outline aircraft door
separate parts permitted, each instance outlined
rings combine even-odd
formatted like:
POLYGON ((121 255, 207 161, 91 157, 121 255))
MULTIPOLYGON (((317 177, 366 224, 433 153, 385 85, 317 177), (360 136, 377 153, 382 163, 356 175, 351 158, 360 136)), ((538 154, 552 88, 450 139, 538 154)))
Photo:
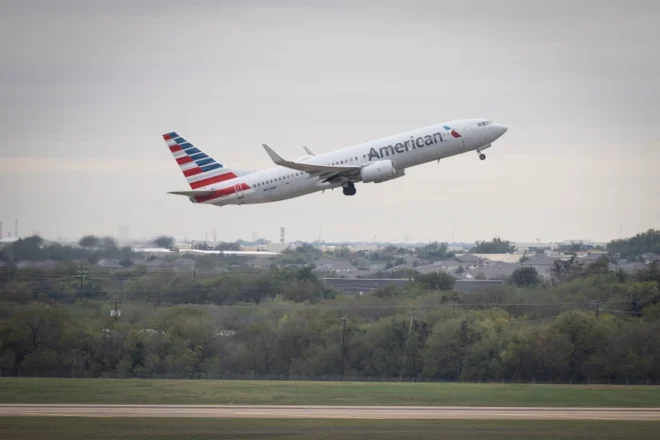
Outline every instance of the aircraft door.
POLYGON ((474 136, 474 128, 470 126, 470 123, 465 123, 461 128, 461 133, 460 131, 461 138, 464 148, 468 150, 476 148, 476 144, 474 136))
POLYGON ((238 183, 240 184, 235 184, 234 187, 237 198, 239 204, 243 204, 244 194, 242 187, 242 184, 238 183))

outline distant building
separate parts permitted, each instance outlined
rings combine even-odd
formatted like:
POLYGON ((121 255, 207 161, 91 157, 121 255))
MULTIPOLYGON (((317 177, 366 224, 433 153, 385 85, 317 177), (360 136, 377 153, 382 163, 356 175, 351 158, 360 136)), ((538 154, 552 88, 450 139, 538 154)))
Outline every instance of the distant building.
MULTIPOLYGON (((490 262, 495 262, 518 263, 522 256, 519 254, 504 253, 502 254, 470 254, 484 261, 484 265, 490 265, 489 261, 490 262)), ((543 255, 543 252, 540 252, 540 255, 543 255)))
POLYGON ((155 260, 147 261, 145 265, 146 265, 148 271, 157 271, 162 269, 167 268, 168 265, 167 262, 161 259, 153 259, 155 260))
POLYGON ((124 269, 122 266, 118 264, 118 260, 116 259, 101 259, 97 264, 98 267, 104 269, 124 269))
POLYGON ((272 264, 274 264, 273 260, 266 258, 255 258, 245 262, 245 266, 255 269, 262 269, 271 267, 272 264))
POLYGON ((561 258, 547 256, 543 255, 544 256, 537 256, 521 263, 521 267, 534 267, 542 278, 548 278, 552 276, 552 270, 555 264, 555 261, 561 260, 561 258))
POLYGON ((177 271, 193 271, 197 263, 195 260, 188 258, 180 258, 173 261, 168 265, 177 271))
POLYGON ((647 265, 641 262, 628 262, 628 263, 616 265, 617 269, 620 269, 627 273, 633 273, 647 268, 647 265))
POLYGON ((494 262, 486 267, 478 268, 471 271, 470 273, 474 278, 478 274, 483 274, 484 277, 489 280, 503 280, 511 276, 514 271, 522 267, 521 263, 494 262))
POLYGON ((431 273, 440 272, 455 273, 461 265, 465 269, 471 265, 471 263, 462 263, 457 261, 451 260, 447 260, 443 261, 439 261, 413 268, 421 274, 427 274, 431 273))
POLYGON ((465 269, 474 269, 480 267, 484 265, 484 259, 473 254, 466 254, 457 256, 457 260, 461 263, 465 269))
POLYGON ((23 260, 16 263, 16 267, 20 269, 27 269, 25 268, 32 269, 53 270, 57 267, 58 262, 52 260, 36 261, 27 260, 23 260))
POLYGON ((357 268, 349 262, 344 260, 335 260, 326 258, 322 258, 317 260, 313 263, 316 267, 313 272, 324 273, 335 273, 339 274, 346 273, 357 272, 357 268))

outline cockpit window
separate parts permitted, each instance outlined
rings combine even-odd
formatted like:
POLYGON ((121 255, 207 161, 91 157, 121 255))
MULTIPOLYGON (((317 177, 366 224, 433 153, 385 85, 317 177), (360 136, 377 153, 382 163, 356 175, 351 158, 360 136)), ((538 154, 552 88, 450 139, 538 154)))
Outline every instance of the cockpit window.
POLYGON ((492 123, 491 121, 485 121, 477 123, 478 126, 486 126, 492 123))

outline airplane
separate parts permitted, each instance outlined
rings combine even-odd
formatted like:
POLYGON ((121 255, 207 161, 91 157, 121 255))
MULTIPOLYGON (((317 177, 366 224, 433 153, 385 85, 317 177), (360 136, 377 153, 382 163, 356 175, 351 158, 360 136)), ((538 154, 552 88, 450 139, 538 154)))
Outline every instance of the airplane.
POLYGON ((331 152, 317 155, 309 147, 303 147, 306 154, 294 161, 284 159, 266 144, 261 144, 276 166, 261 170, 251 171, 232 169, 216 161, 175 132, 164 134, 163 138, 188 182, 190 190, 168 192, 172 194, 188 197, 192 203, 220 206, 268 203, 290 199, 317 192, 341 187, 345 196, 354 196, 357 191, 355 183, 380 183, 403 177, 407 168, 435 161, 475 150, 481 160, 487 158, 483 152, 507 131, 506 126, 483 119, 463 119, 428 126, 331 152))

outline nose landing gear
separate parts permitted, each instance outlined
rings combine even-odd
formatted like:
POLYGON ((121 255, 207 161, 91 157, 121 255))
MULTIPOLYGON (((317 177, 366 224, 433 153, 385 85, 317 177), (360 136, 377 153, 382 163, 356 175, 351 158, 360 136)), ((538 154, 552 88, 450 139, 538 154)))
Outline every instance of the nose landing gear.
POLYGON ((483 161, 484 160, 486 159, 486 155, 482 153, 479 153, 479 159, 483 161))
POLYGON ((347 182, 343 187, 343 194, 347 196, 353 196, 355 195, 357 191, 353 182, 347 182))

